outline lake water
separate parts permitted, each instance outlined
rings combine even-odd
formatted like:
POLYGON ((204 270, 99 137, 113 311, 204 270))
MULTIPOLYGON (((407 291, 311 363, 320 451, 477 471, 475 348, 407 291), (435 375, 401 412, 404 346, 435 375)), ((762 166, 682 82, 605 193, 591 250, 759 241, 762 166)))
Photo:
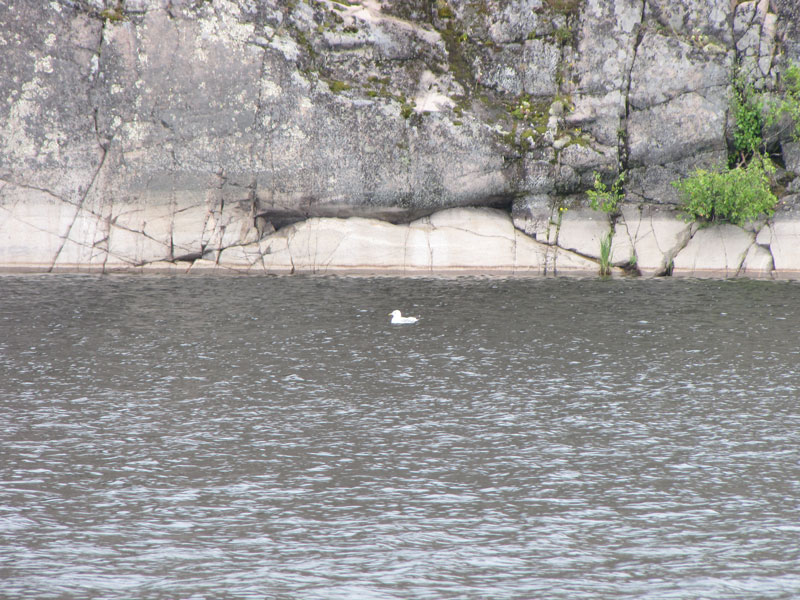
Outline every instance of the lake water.
POLYGON ((423 278, 60 276, 0 276, 0 598, 260 598, 349 599, 533 598, 594 599, 799 598, 800 582, 800 284, 789 282, 661 280, 423 278), (422 318, 415 326, 390 326, 388 313, 395 308, 422 318))

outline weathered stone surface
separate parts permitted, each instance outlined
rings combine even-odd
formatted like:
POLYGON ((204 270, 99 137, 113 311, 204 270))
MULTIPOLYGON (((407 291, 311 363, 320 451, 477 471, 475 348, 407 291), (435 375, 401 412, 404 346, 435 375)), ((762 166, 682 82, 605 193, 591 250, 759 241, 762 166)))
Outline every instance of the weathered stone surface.
POLYGON ((461 264, 470 269, 486 268, 492 264, 503 263, 507 266, 514 264, 515 231, 510 220, 506 215, 500 212, 479 211, 464 209, 454 209, 435 214, 421 223, 416 223, 411 226, 426 231, 427 243, 430 254, 430 269, 445 269, 452 265, 461 264), (507 258, 498 261, 499 256, 507 258))
POLYGON ((474 64, 476 79, 482 85, 515 95, 525 93, 535 96, 554 96, 558 90, 556 78, 561 56, 558 46, 534 38, 519 45, 511 45, 504 48, 499 53, 495 50, 489 50, 478 57, 474 64))
POLYGON ((559 155, 559 163, 571 167, 577 172, 606 171, 613 171, 617 164, 618 160, 616 148, 599 145, 592 145, 581 143, 571 143, 562 150, 559 155))
POLYGON ((781 146, 784 163, 787 170, 800 176, 800 142, 784 142, 781 146))
POLYGON ((539 31, 543 24, 539 14, 543 7, 543 0, 512 0, 496 13, 492 11, 492 21, 488 29, 491 39, 496 43, 501 44, 524 41, 531 32, 539 31))
POLYGON ((774 221, 760 231, 756 240, 759 245, 766 247, 768 246, 774 261, 774 268, 779 274, 800 271, 800 219, 797 214, 790 214, 787 218, 779 213, 775 216, 774 221))
POLYGON ((580 40, 578 46, 579 56, 578 71, 581 76, 579 87, 582 92, 606 92, 616 89, 622 89, 634 60, 635 41, 644 11, 644 2, 640 0, 626 0, 615 2, 605 2, 601 0, 588 0, 584 6, 581 22, 580 40))
POLYGON ((630 152, 630 159, 632 166, 663 164, 677 161, 689 155, 712 151, 722 151, 726 149, 725 134, 727 103, 718 99, 710 100, 695 92, 688 92, 664 104, 660 104, 646 110, 634 111, 629 118, 628 137, 630 152))
POLYGON ((661 165, 650 165, 632 168, 628 171, 626 179, 626 194, 633 201, 657 205, 661 204, 678 205, 682 202, 678 191, 672 183, 688 176, 696 169, 712 169, 726 164, 727 158, 727 152, 723 148, 715 151, 700 153, 690 158, 686 158, 661 165))
MULTIPOLYGON (((304 50, 291 35, 274 33, 266 46, 257 40, 260 33, 269 34, 268 26, 251 22, 241 8, 229 1, 216 10, 207 5, 194 12, 151 10, 136 18, 105 22, 100 49, 100 20, 52 2, 79 23, 63 33, 74 37, 92 24, 96 40, 59 41, 58 47, 73 45, 98 49, 96 54, 83 52, 84 73, 61 69, 53 73, 85 84, 70 105, 61 89, 74 89, 66 81, 39 84, 54 59, 45 56, 40 70, 31 69, 29 90, 39 89, 35 110, 51 115, 41 93, 53 94, 61 101, 59 123, 31 122, 28 134, 14 126, 33 106, 24 97, 16 101, 6 123, 18 154, 11 155, 15 176, 78 203, 108 151, 107 162, 115 165, 114 175, 95 193, 117 199, 145 198, 150 203, 190 202, 218 184, 233 200, 255 199, 259 212, 287 214, 296 219, 312 214, 388 216, 403 199, 411 216, 448 205, 492 203, 490 199, 507 193, 502 157, 496 153, 494 134, 471 119, 458 128, 450 120, 431 117, 413 121, 402 117, 399 102, 391 97, 337 94, 324 81, 308 77, 299 69, 304 50), (24 140, 47 139, 43 132, 86 145, 79 153, 73 143, 68 156, 47 159, 48 153, 24 140), (30 163, 29 156, 39 161, 36 169, 18 167, 30 163)), ((29 9, 30 21, 37 21, 37 11, 48 15, 54 31, 65 17, 47 6, 29 9)), ((428 88, 420 98, 420 110, 440 109, 453 103, 448 99, 437 104, 428 88)), ((442 45, 438 34, 430 33, 432 46, 442 45)))
POLYGON ((770 75, 776 48, 777 14, 771 12, 769 0, 754 0, 736 4, 733 22, 733 30, 737 51, 743 72, 755 83, 758 88, 763 88, 765 84, 764 78, 770 75))
POLYGON ((160 262, 148 263, 141 266, 138 270, 143 273, 152 273, 173 275, 184 274, 188 273, 193 265, 185 262, 177 263, 162 261, 160 262))
POLYGON ((728 2, 720 2, 716 0, 682 0, 678 2, 671 0, 646 0, 646 17, 654 20, 662 27, 693 40, 700 45, 714 44, 715 43, 730 47, 733 42, 730 25, 733 4, 728 2))
POLYGON ((618 147, 625 136, 627 112, 627 95, 630 84, 630 73, 635 60, 638 35, 644 13, 644 0, 626 0, 622 2, 605 2, 601 0, 588 0, 582 10, 576 55, 569 60, 576 66, 570 75, 575 83, 573 97, 575 105, 573 113, 564 117, 568 126, 577 126, 588 132, 601 144, 611 147, 618 147))
POLYGON ((557 243, 559 247, 577 252, 582 255, 597 258, 600 254, 600 240, 610 232, 610 221, 605 213, 585 208, 581 209, 571 209, 564 212, 557 233, 557 243))
MULTIPOLYGON (((53 2, 44 10, 40 2, 5 2, 0 5, 0 135, 3 142, 0 151, 0 184, 5 184, 3 191, 4 203, 29 202, 32 198, 31 191, 38 191, 76 206, 80 205, 103 163, 104 151, 99 142, 91 109, 91 92, 96 75, 94 60, 101 41, 101 24, 98 20, 53 2)), ((41 217, 49 220, 59 217, 41 217)))
POLYGON ((638 47, 632 72, 629 99, 630 105, 637 110, 646 109, 673 99, 682 94, 693 92, 722 104, 727 102, 727 89, 730 84, 730 71, 732 67, 732 53, 719 46, 713 46, 707 51, 680 39, 655 32, 646 32, 638 47))
POLYGON ((30 268, 37 270, 106 270, 135 267, 154 262, 191 260, 205 253, 214 253, 225 247, 250 243, 260 238, 250 204, 223 203, 215 201, 212 193, 206 203, 175 203, 168 205, 141 200, 135 204, 127 203, 116 204, 91 196, 78 207, 34 190, 29 190, 25 202, 6 203, 6 192, 15 192, 13 198, 20 196, 6 184, 0 191, 0 263, 10 267, 30 268))
POLYGON ((557 237, 558 222, 560 211, 549 196, 542 194, 534 194, 514 201, 512 208, 512 220, 515 227, 529 236, 543 243, 550 244, 556 244, 557 237))
POLYGON ((522 167, 524 171, 524 186, 529 194, 546 194, 554 191, 557 177, 557 172, 556 165, 549 161, 528 159, 523 162, 522 167))
POLYGON ((774 269, 774 261, 770 250, 757 244, 753 244, 749 249, 742 265, 741 274, 751 277, 767 277, 771 276, 774 269))
POLYGON ((606 146, 617 147, 620 141, 620 136, 626 117, 626 98, 624 93, 620 90, 615 89, 601 95, 575 93, 575 110, 564 116, 564 121, 568 127, 573 127, 590 133, 595 140, 606 146))
POLYGON ((378 221, 357 218, 345 219, 328 219, 312 218, 302 224, 293 226, 294 230, 288 237, 288 247, 294 265, 316 272, 323 272, 331 268, 358 268, 366 265, 382 268, 395 266, 397 261, 396 250, 403 247, 405 237, 402 228, 378 221))
POLYGON ((405 225, 394 225, 371 219, 354 218, 346 219, 314 218, 291 226, 257 243, 223 250, 216 265, 220 268, 274 272, 322 272, 372 270, 404 272, 490 271, 543 274, 557 272, 589 273, 597 271, 595 263, 563 250, 559 251, 537 242, 514 228, 507 214, 489 209, 451 209, 405 225))
POLYGON ((800 5, 794 0, 773 0, 772 4, 779 16, 778 23, 778 30, 780 38, 784 45, 785 57, 789 60, 796 62, 800 61, 800 5))
POLYGON ((673 211, 647 206, 638 207, 624 206, 620 220, 617 224, 613 250, 615 257, 629 259, 634 256, 636 266, 643 275, 663 275, 668 271, 673 259, 681 248, 685 246, 691 234, 691 226, 677 218, 673 211))
POLYGON ((0 186, 0 264, 12 268, 26 268, 34 270, 50 270, 64 243, 64 238, 69 232, 78 212, 77 207, 42 191, 15 187, 11 184, 0 186))
POLYGON ((755 235, 747 232, 738 227, 731 225, 715 225, 700 229, 695 233, 683 249, 675 256, 673 274, 677 275, 700 276, 717 276, 728 277, 738 275, 749 250, 754 243, 755 235))

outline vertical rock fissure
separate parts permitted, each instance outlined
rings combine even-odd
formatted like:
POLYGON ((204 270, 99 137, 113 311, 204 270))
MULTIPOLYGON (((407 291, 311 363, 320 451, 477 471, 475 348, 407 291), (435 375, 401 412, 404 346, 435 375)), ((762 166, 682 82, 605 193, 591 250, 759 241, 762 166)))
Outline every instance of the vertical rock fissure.
POLYGON ((92 191, 105 162, 106 154, 104 149, 101 154, 100 162, 93 175, 86 190, 82 195, 76 207, 75 213, 70 224, 65 233, 49 267, 47 271, 52 273, 65 246, 70 239, 71 232, 82 213, 86 201, 89 195, 92 191))
MULTIPOLYGON (((92 79, 89 89, 89 93, 91 101, 94 132, 97 143, 101 150, 101 163, 95 176, 96 178, 104 164, 113 140, 113 134, 108 138, 101 134, 99 93, 100 79, 100 69, 103 50, 107 42, 106 38, 107 34, 106 28, 109 23, 103 18, 101 26, 97 48, 91 60, 90 72, 92 79)), ((103 222, 105 229, 103 238, 94 245, 104 244, 101 272, 106 273, 110 254, 111 223, 114 207, 110 205, 106 216, 103 222)), ((98 215, 99 220, 103 215, 98 215)))
POLYGON ((431 226, 427 233, 426 240, 428 248, 429 260, 429 271, 433 273, 434 258, 433 253, 433 249, 431 243, 431 235, 435 229, 435 228, 432 224, 430 217, 427 217, 426 220, 427 224, 431 226))
POLYGON ((670 254, 670 256, 665 256, 666 268, 664 275, 671 276, 673 272, 675 258, 677 258, 683 250, 687 248, 689 244, 692 240, 697 230, 693 226, 689 231, 689 235, 685 236, 681 243, 675 246, 673 250, 670 254))
POLYGON ((636 63, 638 50, 644 36, 645 2, 642 0, 640 17, 639 22, 636 26, 636 32, 633 40, 633 44, 626 60, 622 91, 624 95, 624 115, 620 123, 617 148, 618 156, 618 167, 619 173, 623 173, 628 170, 630 152, 628 138, 628 121, 630 117, 631 109, 630 98, 633 70, 636 63))
MULTIPOLYGON (((267 74, 267 51, 266 47, 261 47, 261 62, 259 70, 258 91, 256 99, 256 108, 254 112, 253 132, 256 133, 263 128, 264 103, 263 92, 263 83, 267 74)), ((260 212, 258 193, 258 176, 253 172, 249 186, 248 199, 251 205, 252 219, 252 224, 259 232, 259 238, 262 238, 262 231, 259 227, 257 219, 260 212)), ((266 30, 263 23, 265 19, 263 15, 259 14, 258 24, 261 34, 268 43, 274 36, 267 37, 266 30)), ((267 149, 271 170, 274 174, 274 166, 271 148, 271 143, 267 142, 267 149)), ((258 142, 256 137, 250 147, 251 157, 258 142)), ((262 255, 261 257, 262 265, 266 269, 262 255)), ((264 8, 259 6, 259 13, 264 8)))
POLYGON ((218 240, 217 247, 215 251, 215 264, 219 265, 220 258, 225 247, 224 243, 226 226, 224 223, 224 217, 225 199, 223 189, 225 184, 225 180, 223 176, 223 181, 221 185, 221 191, 219 203, 219 210, 215 225, 215 231, 218 240))
MULTIPOLYGON (((91 118, 92 130, 99 149, 99 161, 85 190, 78 201, 74 215, 48 268, 47 272, 53 272, 77 222, 83 212, 84 207, 89 195, 93 190, 100 174, 104 166, 107 155, 107 143, 104 143, 100 135, 98 114, 99 110, 96 99, 95 89, 98 84, 99 64, 105 37, 105 31, 106 23, 105 19, 101 19, 101 24, 96 47, 90 59, 86 92, 88 102, 91 108, 91 118)), ((108 254, 106 250, 102 269, 105 270, 108 254)), ((109 232, 105 232, 107 238, 109 232)))
POLYGON ((513 230, 512 233, 513 236, 512 241, 512 262, 511 269, 512 273, 516 273, 517 269, 517 248, 518 236, 516 230, 513 230))
POLYGON ((755 238, 748 247, 744 251, 741 256, 741 258, 737 267, 735 274, 738 277, 744 270, 745 263, 748 256, 751 250, 756 245, 755 238))

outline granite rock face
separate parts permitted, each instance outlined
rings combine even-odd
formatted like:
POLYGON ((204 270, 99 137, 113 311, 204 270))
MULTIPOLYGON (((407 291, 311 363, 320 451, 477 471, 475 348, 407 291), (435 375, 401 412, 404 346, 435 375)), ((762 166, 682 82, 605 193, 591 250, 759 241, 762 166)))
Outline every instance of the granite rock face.
MULTIPOLYGON (((800 62, 800 28, 796 3, 785 0, 730 3, 707 0, 259 0, 0 0, 0 267, 97 270, 273 264, 284 251, 295 263, 366 267, 357 239, 375 246, 375 263, 416 269, 491 268, 480 261, 483 220, 517 227, 510 233, 488 236, 539 257, 512 260, 492 250, 503 269, 553 272, 554 256, 563 256, 562 271, 597 264, 599 238, 613 227, 615 264, 650 274, 717 269, 721 262, 703 258, 717 243, 676 218, 677 193, 671 183, 699 167, 724 163, 731 137, 730 94, 735 64, 760 90, 774 90, 790 60, 800 62), (587 209, 586 193, 598 171, 609 182, 625 171, 623 215, 614 222, 587 209), (300 243, 317 244, 320 235, 349 240, 329 264, 300 243), (464 222, 444 237, 435 221, 455 215, 464 222), (449 212, 464 207, 493 210, 470 213, 449 212)), ((739 244, 721 272, 749 274, 800 269, 788 249, 795 234, 795 188, 787 184, 783 212, 758 232, 758 239, 739 244)), ((787 171, 798 173, 796 145, 785 132, 773 141, 784 153, 787 171)))

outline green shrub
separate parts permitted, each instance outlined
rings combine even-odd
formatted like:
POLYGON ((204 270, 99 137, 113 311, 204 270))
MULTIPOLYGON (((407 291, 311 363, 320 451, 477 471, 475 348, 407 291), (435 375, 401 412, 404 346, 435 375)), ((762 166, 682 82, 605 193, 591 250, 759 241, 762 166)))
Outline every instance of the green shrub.
POLYGON ((754 220, 762 214, 768 216, 773 214, 777 198, 771 191, 769 175, 776 169, 768 159, 756 153, 746 166, 715 171, 707 171, 699 168, 688 178, 671 184, 678 189, 682 197, 684 217, 689 221, 716 222, 728 222, 739 226, 754 220))
POLYGON ((757 94, 751 84, 736 76, 734 81, 731 105, 735 121, 735 127, 733 135, 736 154, 730 157, 731 166, 744 164, 755 153, 762 151, 763 143, 762 133, 764 125, 763 110, 763 101, 761 95, 757 94))
POLYGON ((598 172, 594 172, 594 189, 586 191, 590 201, 590 207, 594 210, 599 210, 612 215, 618 212, 618 205, 624 196, 623 188, 625 177, 625 173, 623 170, 617 177, 609 190, 602 180, 598 172))

